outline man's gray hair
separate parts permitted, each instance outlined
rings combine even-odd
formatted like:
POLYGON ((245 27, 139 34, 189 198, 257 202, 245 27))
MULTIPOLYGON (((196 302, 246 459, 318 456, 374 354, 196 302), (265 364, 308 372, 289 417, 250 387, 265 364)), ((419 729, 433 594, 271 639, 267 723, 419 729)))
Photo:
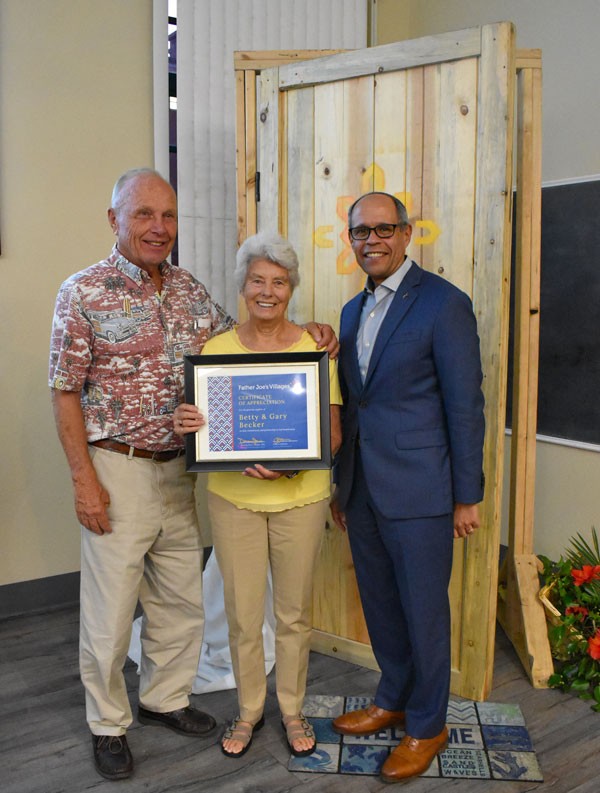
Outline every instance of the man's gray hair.
POLYGON ((405 205, 400 200, 393 195, 385 192, 378 191, 374 191, 362 195, 353 202, 348 211, 348 226, 351 227, 351 220, 353 211, 359 202, 366 197, 373 195, 380 195, 385 196, 391 199, 396 207, 398 222, 400 225, 404 226, 409 224, 408 214, 405 205))
POLYGON ((147 167, 139 168, 131 169, 123 173, 117 180, 112 191, 111 202, 111 208, 114 210, 118 209, 123 202, 122 197, 126 187, 131 181, 140 177, 156 177, 169 184, 157 170, 147 167))
POLYGON ((265 259, 286 269, 289 275, 289 281, 292 291, 300 282, 298 257, 289 241, 274 232, 263 231, 249 237, 241 245, 237 252, 234 276, 237 288, 241 293, 245 283, 250 265, 257 259, 265 259))

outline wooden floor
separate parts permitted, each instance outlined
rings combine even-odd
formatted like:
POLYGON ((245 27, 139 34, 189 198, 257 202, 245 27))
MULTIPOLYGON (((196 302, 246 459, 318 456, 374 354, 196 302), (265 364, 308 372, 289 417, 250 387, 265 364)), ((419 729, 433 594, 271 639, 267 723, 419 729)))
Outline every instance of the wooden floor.
MULTIPOLYGON (((84 697, 77 670, 78 612, 74 607, 50 613, 0 621, 0 790, 4 793, 79 793, 90 790, 118 788, 126 793, 200 792, 215 793, 370 793, 391 789, 374 777, 291 773, 286 770, 288 752, 280 729, 272 679, 269 686, 265 728, 257 735, 250 751, 238 761, 223 757, 214 737, 202 740, 184 737, 160 727, 141 726, 135 721, 127 735, 137 765, 132 779, 111 783, 96 775, 91 758, 91 743, 84 716, 84 697)), ((600 786, 600 715, 591 711, 586 703, 555 691, 532 689, 509 642, 499 628, 492 701, 521 704, 545 779, 543 784, 469 780, 415 779, 410 784, 410 792, 458 789, 463 793, 527 791, 598 793, 600 786)), ((315 694, 372 695, 378 675, 371 671, 317 654, 311 654, 308 691, 315 694)), ((193 698, 195 705, 212 713, 222 725, 236 713, 235 691, 224 691, 193 698)), ((127 666, 126 673, 134 713, 137 702, 137 677, 134 666, 127 666)))

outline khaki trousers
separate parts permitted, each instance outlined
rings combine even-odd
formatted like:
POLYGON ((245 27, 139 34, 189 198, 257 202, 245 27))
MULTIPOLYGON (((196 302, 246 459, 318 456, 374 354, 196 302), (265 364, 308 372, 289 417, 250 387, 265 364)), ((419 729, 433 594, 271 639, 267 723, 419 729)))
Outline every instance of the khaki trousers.
POLYGON ((132 720, 123 672, 138 597, 144 611, 141 635, 140 704, 153 711, 166 712, 187 706, 200 654, 204 619, 202 605, 202 556, 194 494, 195 476, 186 474, 184 457, 161 463, 128 456, 89 446, 90 454, 99 479, 110 495, 109 517, 113 532, 99 536, 82 527, 80 646, 80 673, 86 692, 87 721, 93 734, 123 735, 132 720))
POLYGON ((266 683, 262 629, 264 618, 268 567, 270 562, 273 584, 274 612, 276 620, 275 654, 276 662, 276 691, 282 715, 296 715, 301 711, 305 693, 312 625, 312 602, 313 572, 320 547, 328 509, 328 499, 315 503, 278 512, 255 512, 237 507, 217 495, 208 493, 208 505, 215 551, 224 582, 224 596, 233 669, 237 687, 241 719, 254 723, 262 716, 266 695, 266 683))

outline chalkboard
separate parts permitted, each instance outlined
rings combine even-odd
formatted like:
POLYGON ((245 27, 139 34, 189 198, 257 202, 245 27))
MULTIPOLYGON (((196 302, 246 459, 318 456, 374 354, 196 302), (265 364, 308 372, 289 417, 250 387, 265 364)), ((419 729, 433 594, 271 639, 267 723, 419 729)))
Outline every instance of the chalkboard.
MULTIPOLYGON (((540 335, 538 403, 538 434, 587 443, 600 445, 600 180, 543 187, 542 194, 540 335)), ((509 363, 509 391, 507 425, 511 422, 510 399, 512 391, 512 351, 509 363)))

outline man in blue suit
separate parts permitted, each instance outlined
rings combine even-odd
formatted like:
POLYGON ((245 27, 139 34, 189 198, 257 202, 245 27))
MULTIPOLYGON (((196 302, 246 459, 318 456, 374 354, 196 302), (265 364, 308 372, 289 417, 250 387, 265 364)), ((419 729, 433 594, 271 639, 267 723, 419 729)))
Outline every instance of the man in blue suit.
POLYGON ((484 495, 482 465, 484 430, 482 375, 476 322, 469 297, 447 281, 422 269, 405 255, 412 231, 404 205, 390 194, 374 192, 360 197, 349 210, 349 231, 353 252, 367 276, 365 290, 345 305, 341 314, 339 372, 343 398, 343 442, 335 463, 336 490, 332 503, 333 519, 348 533, 367 626, 381 675, 373 706, 344 714, 333 721, 335 731, 347 735, 368 735, 390 727, 404 727, 406 735, 381 768, 382 781, 402 781, 422 773, 448 742, 446 719, 450 679, 450 613, 448 591, 452 562, 453 538, 468 538, 479 526, 478 504, 484 495))

